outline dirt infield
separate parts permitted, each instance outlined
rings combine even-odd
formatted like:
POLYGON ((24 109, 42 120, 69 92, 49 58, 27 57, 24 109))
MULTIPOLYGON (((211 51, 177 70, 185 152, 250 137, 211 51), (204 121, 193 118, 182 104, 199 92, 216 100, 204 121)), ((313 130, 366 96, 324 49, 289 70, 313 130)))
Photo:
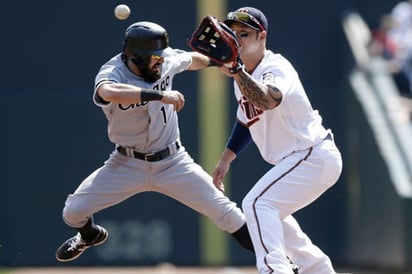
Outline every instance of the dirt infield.
MULTIPOLYGON (((167 264, 163 264, 158 266, 150 267, 95 267, 60 267, 38 268, 23 268, 7 269, 10 271, 7 271, 0 269, 0 274, 258 274, 257 270, 253 267, 223 267, 219 268, 207 267, 178 267, 167 264)), ((337 274, 411 274, 411 272, 374 271, 356 270, 347 270, 340 269, 337 274)))
POLYGON ((116 267, 94 268, 57 268, 24 268, 14 269, 5 273, 16 274, 85 274, 256 274, 258 273, 256 269, 252 267, 244 268, 236 268, 232 267, 218 268, 188 267, 176 267, 172 265, 165 264, 160 266, 143 268, 144 267, 116 267))
MULTIPOLYGON (((158 266, 150 267, 99 267, 95 268, 91 267, 61 267, 39 268, 21 268, 9 269, 9 271, 0 270, 0 274, 258 274, 257 270, 253 267, 222 267, 218 268, 208 267, 178 267, 168 264, 163 264, 158 266)), ((393 274, 396 272, 382 272, 347 270, 341 270, 337 274, 393 274)), ((397 272, 398 274, 402 273, 397 272)))

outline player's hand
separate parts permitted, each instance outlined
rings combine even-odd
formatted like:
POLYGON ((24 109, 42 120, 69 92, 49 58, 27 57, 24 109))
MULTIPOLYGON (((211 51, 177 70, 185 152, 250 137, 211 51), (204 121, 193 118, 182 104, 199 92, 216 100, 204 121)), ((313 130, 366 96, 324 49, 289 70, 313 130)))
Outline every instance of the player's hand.
POLYGON ((221 73, 229 77, 233 77, 233 75, 231 72, 230 74, 229 67, 225 66, 222 66, 218 68, 221 73))
POLYGON ((230 164, 222 160, 219 160, 214 170, 213 175, 213 183, 217 189, 218 188, 220 191, 224 192, 224 178, 228 171, 229 171, 230 165, 230 164))
POLYGON ((178 91, 174 90, 170 90, 172 91, 164 91, 163 93, 163 97, 160 101, 166 104, 171 104, 174 106, 174 110, 178 112, 183 109, 185 102, 184 95, 178 91))

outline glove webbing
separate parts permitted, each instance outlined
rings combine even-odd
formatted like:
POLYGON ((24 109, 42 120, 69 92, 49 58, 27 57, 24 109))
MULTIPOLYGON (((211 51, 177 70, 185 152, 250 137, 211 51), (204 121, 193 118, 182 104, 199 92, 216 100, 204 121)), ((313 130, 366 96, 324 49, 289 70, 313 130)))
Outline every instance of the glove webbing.
POLYGON ((203 30, 199 35, 197 40, 209 42, 207 43, 211 44, 216 44, 217 41, 220 37, 219 33, 213 28, 209 26, 203 29, 203 30))

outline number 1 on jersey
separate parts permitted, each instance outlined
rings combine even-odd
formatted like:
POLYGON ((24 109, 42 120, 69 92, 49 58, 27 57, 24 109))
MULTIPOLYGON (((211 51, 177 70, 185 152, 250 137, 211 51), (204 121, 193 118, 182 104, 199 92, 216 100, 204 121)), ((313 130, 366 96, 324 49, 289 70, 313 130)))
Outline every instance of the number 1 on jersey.
POLYGON ((166 114, 165 107, 163 106, 162 105, 161 110, 163 115, 164 123, 166 124, 167 123, 166 114))

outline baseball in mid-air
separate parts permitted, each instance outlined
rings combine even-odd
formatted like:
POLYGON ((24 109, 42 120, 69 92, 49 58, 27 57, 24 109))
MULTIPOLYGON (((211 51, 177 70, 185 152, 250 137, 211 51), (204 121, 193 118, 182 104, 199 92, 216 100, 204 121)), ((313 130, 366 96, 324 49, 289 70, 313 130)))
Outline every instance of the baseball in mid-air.
POLYGON ((116 6, 114 10, 115 17, 120 20, 126 20, 129 16, 131 11, 128 5, 124 4, 120 4, 116 6))

